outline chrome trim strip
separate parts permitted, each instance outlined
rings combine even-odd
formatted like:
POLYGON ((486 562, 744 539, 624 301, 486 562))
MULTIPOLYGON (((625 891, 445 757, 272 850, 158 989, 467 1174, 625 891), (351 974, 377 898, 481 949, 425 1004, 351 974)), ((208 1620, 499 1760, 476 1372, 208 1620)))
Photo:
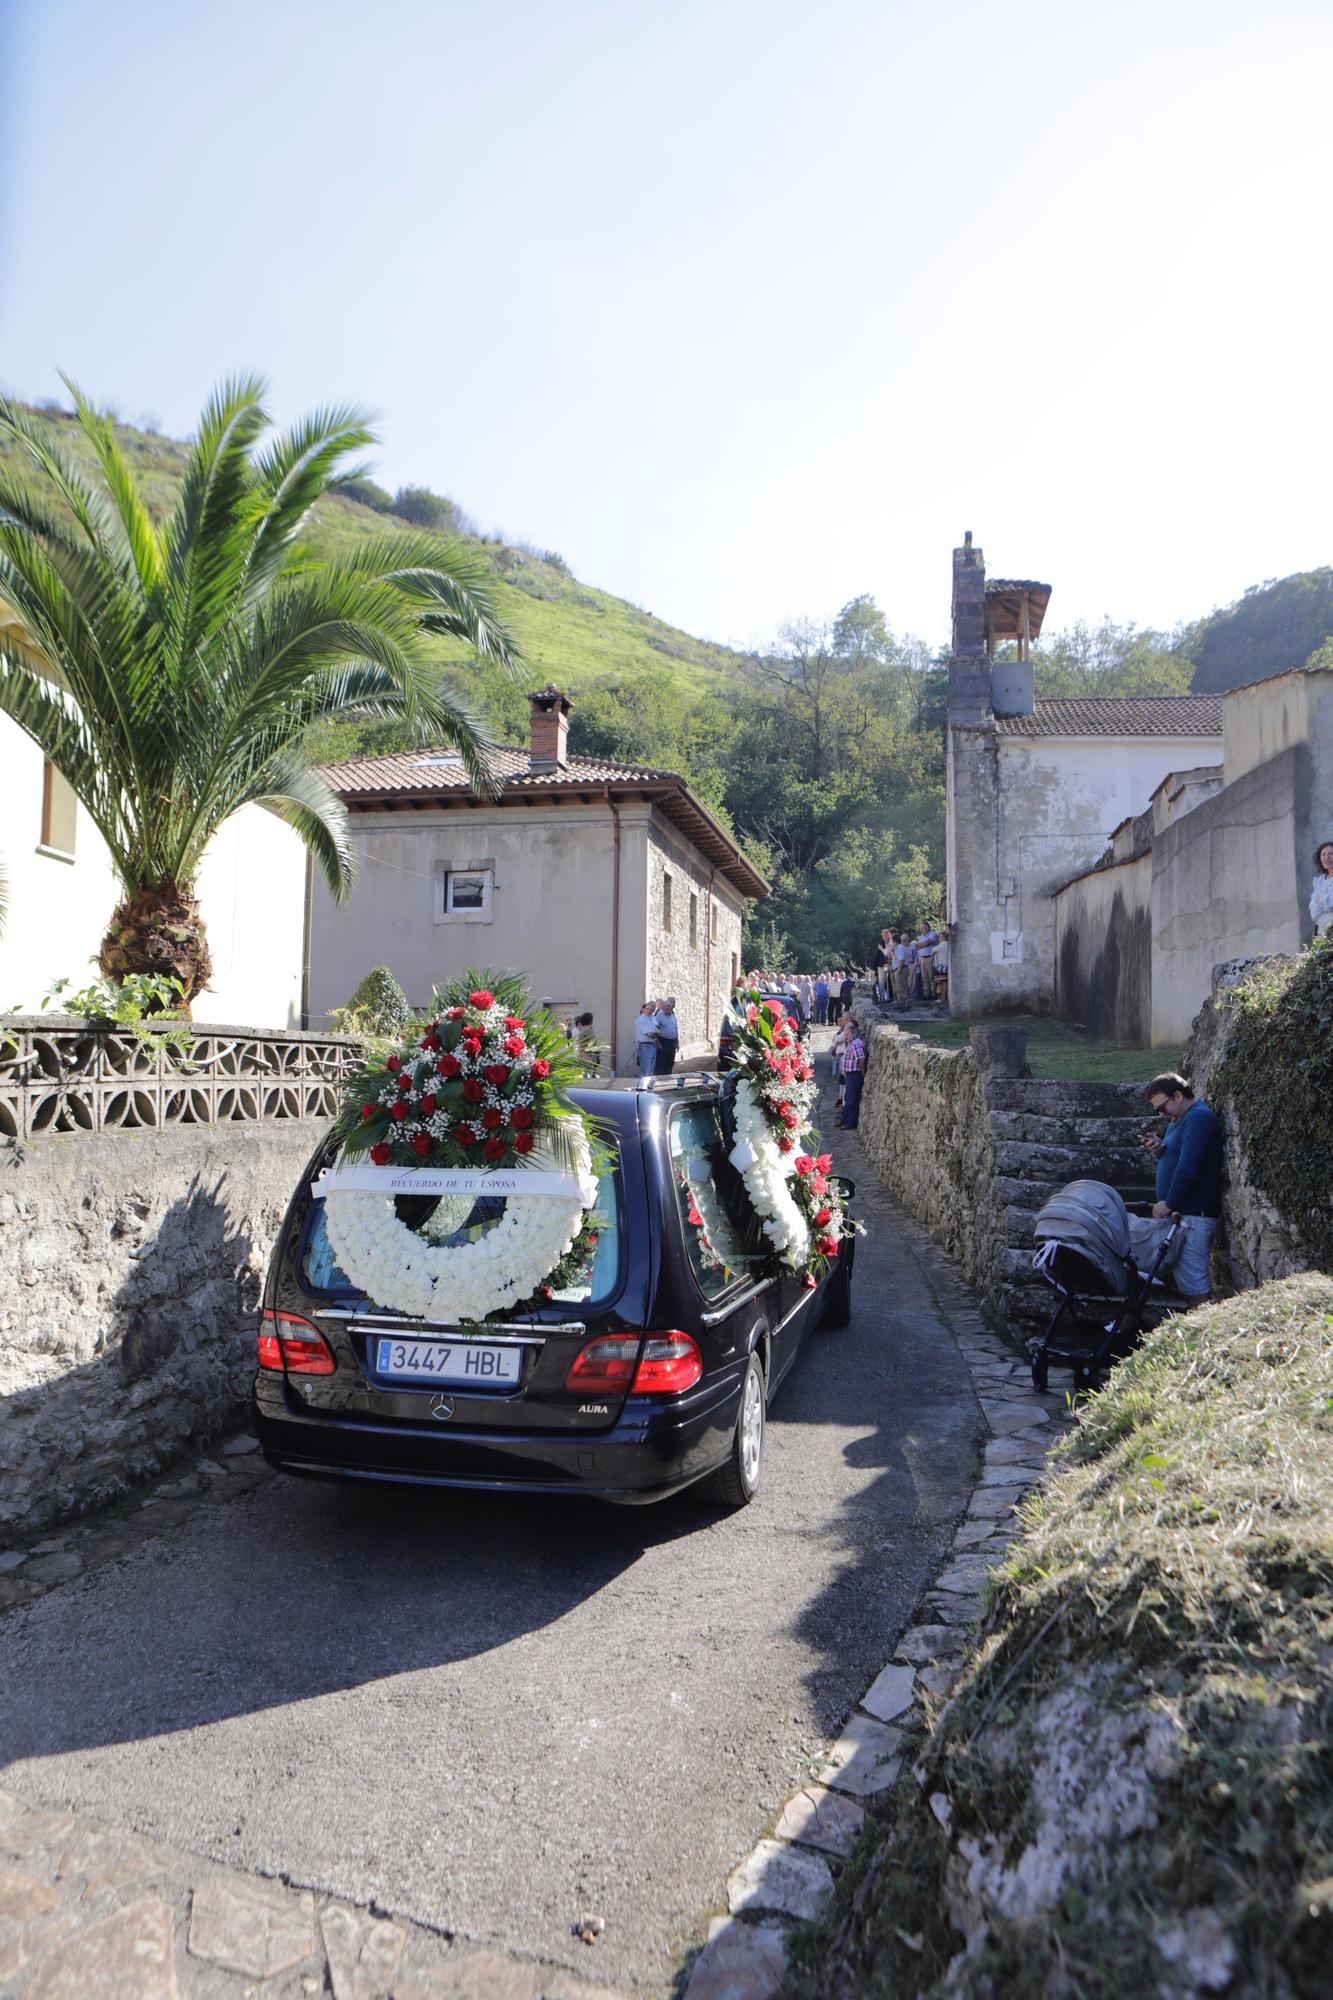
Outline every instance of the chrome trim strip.
POLYGON ((799 1312, 809 1305, 815 1294, 809 1293, 800 1298, 796 1303, 770 1331, 770 1335, 776 1335, 799 1312))
POLYGON ((775 1277, 768 1277, 739 1294, 719 1309, 701 1314, 701 1324, 710 1327, 721 1323, 737 1310, 773 1287, 777 1281, 775 1277))

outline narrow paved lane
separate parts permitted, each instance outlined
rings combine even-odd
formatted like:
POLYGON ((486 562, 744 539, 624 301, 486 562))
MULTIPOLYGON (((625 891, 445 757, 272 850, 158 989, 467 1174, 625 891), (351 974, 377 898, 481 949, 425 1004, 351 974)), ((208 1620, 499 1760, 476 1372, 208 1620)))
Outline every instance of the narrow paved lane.
POLYGON ((2 1783, 30 1802, 82 1811, 235 1867, 275 1874, 614 1983, 662 1994, 724 1879, 886 1658, 937 1563, 969 1490, 979 1418, 963 1366, 907 1242, 849 1144, 869 1234, 859 1247, 853 1326, 814 1336, 772 1410, 765 1492, 747 1512, 722 1519, 685 1500, 642 1511, 449 1495, 366 1492, 277 1480, 0 1620, 2 1783), (571 1924, 589 1907, 608 1920, 595 1957, 570 1937, 571 1924))

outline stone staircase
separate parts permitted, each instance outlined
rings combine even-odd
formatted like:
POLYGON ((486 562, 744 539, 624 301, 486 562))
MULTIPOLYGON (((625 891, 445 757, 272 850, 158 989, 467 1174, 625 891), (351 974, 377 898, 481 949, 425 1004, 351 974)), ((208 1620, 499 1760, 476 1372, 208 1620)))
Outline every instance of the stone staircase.
POLYGON ((1009 1319, 1019 1330, 1050 1318, 1055 1296, 1031 1271, 1032 1227, 1039 1210, 1053 1192, 1076 1178, 1096 1179, 1114 1186, 1129 1202, 1152 1198, 1153 1162, 1140 1143, 1152 1123, 1140 1085, 1090 1082, 1066 1082, 990 1075, 984 1089, 994 1149, 995 1195, 1003 1217, 1004 1244, 998 1274, 1009 1319))

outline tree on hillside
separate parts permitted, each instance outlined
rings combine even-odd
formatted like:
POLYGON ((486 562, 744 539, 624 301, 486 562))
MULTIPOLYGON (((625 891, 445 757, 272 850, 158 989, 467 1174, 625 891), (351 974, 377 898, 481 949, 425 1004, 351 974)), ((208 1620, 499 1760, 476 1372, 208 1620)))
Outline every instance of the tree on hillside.
POLYGON ((1198 622, 1184 637, 1183 650, 1194 664, 1193 685, 1196 692, 1220 692, 1270 675, 1301 667, 1333 633, 1333 568, 1325 567, 1252 586, 1238 601, 1198 622))
POLYGON ((0 462, 0 642, 0 710, 14 718, 66 778, 107 845, 125 893, 102 943, 99 966, 112 979, 143 971, 179 978, 187 1001, 208 983, 211 959, 193 891, 201 858, 216 830, 246 803, 268 805, 301 835, 339 901, 351 888, 352 852, 345 808, 309 764, 301 745, 312 725, 335 715, 401 719, 417 740, 455 745, 478 792, 494 790, 487 739, 470 702, 441 678, 434 640, 446 637, 513 668, 518 657, 493 608, 489 567, 456 546, 422 533, 370 539, 346 559, 320 564, 298 556, 294 543, 310 509, 372 435, 356 411, 320 411, 272 442, 259 380, 224 383, 205 408, 173 511, 155 520, 111 423, 73 388, 76 425, 98 468, 94 475, 18 406, 0 401, 0 439, 14 448, 0 462))
POLYGON ((1045 635, 1033 649, 1035 691, 1038 699, 1090 696, 1175 695, 1190 693, 1192 665, 1179 648, 1181 634, 1168 635, 1104 619, 1095 627, 1081 620, 1064 630, 1045 635))

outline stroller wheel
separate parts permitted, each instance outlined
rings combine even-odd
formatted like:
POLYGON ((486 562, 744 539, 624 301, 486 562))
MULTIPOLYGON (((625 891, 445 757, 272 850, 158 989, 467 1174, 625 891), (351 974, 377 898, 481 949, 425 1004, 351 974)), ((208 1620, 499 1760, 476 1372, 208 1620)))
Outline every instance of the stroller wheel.
POLYGON ((1044 1356, 1038 1356, 1033 1358, 1031 1365, 1031 1374, 1034 1391, 1040 1394, 1046 1393, 1048 1386, 1048 1364, 1044 1356))

